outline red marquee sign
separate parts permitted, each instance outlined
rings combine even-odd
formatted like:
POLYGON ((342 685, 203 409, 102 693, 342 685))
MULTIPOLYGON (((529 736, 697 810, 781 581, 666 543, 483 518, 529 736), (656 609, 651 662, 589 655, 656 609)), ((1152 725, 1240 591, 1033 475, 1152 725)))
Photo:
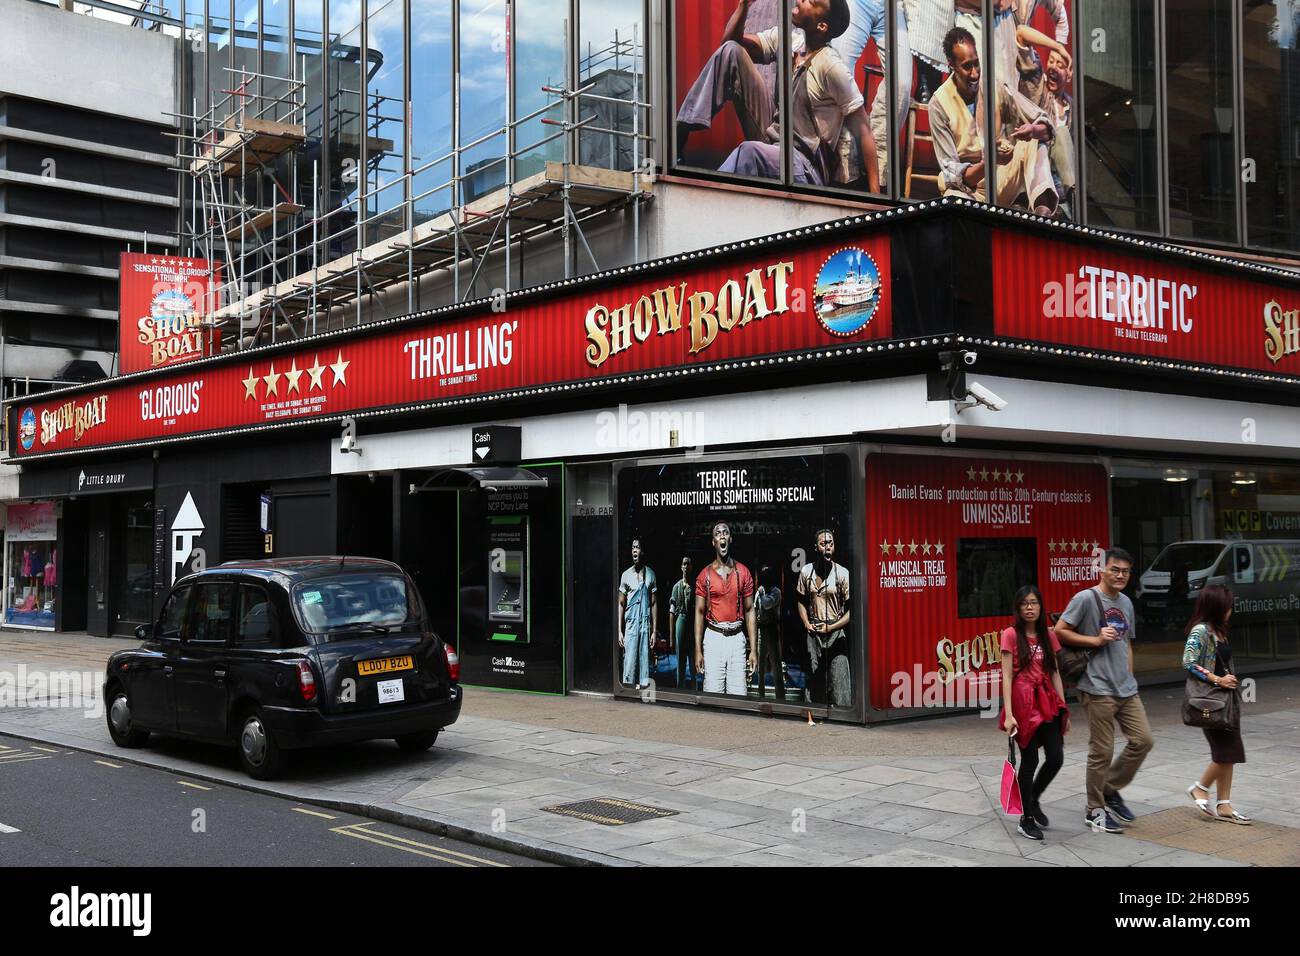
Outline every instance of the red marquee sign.
POLYGON ((1279 374, 1300 375, 1300 289, 1195 268, 1156 258, 1141 258, 1106 247, 1052 240, 998 229, 993 235, 994 327, 997 335, 1071 346, 1279 374))
POLYGON ((1108 478, 1101 465, 978 457, 872 455, 867 464, 868 637, 871 705, 880 709, 944 706, 974 706, 995 697, 1000 677, 999 635, 1011 622, 1013 595, 1023 585, 1033 583, 1042 591, 1048 612, 1062 612, 1075 592, 1096 583, 1099 556, 1109 539, 1108 478))
POLYGON ((212 263, 210 277, 208 260, 133 253, 123 253, 120 257, 119 314, 119 366, 122 374, 158 368, 195 360, 220 351, 220 331, 204 329, 202 319, 218 307, 216 299, 222 278, 222 263, 212 263))
POLYGON ((23 405, 15 403, 17 438, 10 446, 15 457, 290 421, 566 382, 605 379, 630 373, 821 348, 891 336, 889 237, 883 234, 789 250, 773 250, 594 291, 586 289, 534 304, 385 329, 369 336, 226 358, 197 367, 23 405))

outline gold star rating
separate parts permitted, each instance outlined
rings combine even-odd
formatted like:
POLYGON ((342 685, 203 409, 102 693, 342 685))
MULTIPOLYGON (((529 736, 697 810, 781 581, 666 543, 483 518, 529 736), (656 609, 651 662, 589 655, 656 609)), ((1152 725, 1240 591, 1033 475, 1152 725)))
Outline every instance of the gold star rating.
POLYGON ((1016 478, 1018 483, 1024 483, 1024 472, 1018 469, 1016 473, 1016 478))
POLYGON ((300 391, 300 379, 304 371, 296 368, 296 358, 291 365, 291 369, 283 374, 287 382, 287 393, 294 393, 300 391))
POLYGON ((1013 473, 1009 466, 1005 470, 1004 475, 1007 483, 1013 483, 1013 473))
POLYGON ((981 480, 987 480, 989 476, 989 470, 985 467, 979 472, 981 480))
POLYGON ((932 545, 926 540, 922 545, 922 553, 928 557, 931 553, 932 549, 932 545))
POLYGON ((1049 551, 1053 553, 1057 552, 1057 544, 1054 539, 1049 542, 1049 551))
POLYGON ((893 545, 896 556, 902 556, 904 545, 900 540, 893 545))
POLYGON ((919 546, 913 539, 908 545, 909 550, 909 554, 916 554, 919 546))
POLYGON ((351 361, 344 361, 340 350, 336 362, 329 366, 334 375, 332 387, 341 384, 345 386, 347 385, 345 374, 351 361))
POLYGON ((256 389, 259 380, 250 366, 248 378, 243 380, 242 383, 246 390, 245 400, 257 398, 256 389))
POLYGON ((994 481, 1000 481, 1002 478, 1002 474, 996 467, 992 473, 994 481))
POLYGON ((891 545, 888 541, 884 541, 880 545, 882 556, 888 556, 891 545))
POLYGON ((1070 551, 1075 551, 1079 550, 1079 542, 1076 540, 1072 540, 1070 544, 1070 551))
POLYGON ((324 372, 328 366, 323 366, 319 361, 319 355, 317 354, 314 360, 314 364, 306 370, 310 377, 309 390, 320 388, 323 392, 324 388, 322 377, 324 372))
POLYGON ((934 545, 936 555, 942 556, 944 553, 944 544, 941 542, 939 542, 934 545))
POLYGON ((1096 551, 1100 550, 1100 543, 1095 540, 1092 544, 1092 551, 1096 551))
POLYGON ((966 473, 969 480, 974 481, 976 473, 973 466, 968 469, 966 473))
POLYGON ((274 366, 272 363, 268 376, 263 376, 263 380, 266 384, 266 395, 269 396, 278 394, 278 382, 283 375, 275 372, 274 366))

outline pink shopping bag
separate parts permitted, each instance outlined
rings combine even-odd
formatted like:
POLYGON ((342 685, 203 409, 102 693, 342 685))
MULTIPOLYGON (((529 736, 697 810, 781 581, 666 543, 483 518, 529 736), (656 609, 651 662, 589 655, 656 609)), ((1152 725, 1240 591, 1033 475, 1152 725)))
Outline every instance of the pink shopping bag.
POLYGON ((1002 809, 1008 814, 1018 816, 1023 815, 1023 807, 1016 769, 1016 748, 1013 738, 1008 738, 1008 756, 1003 766, 1000 792, 1002 809))

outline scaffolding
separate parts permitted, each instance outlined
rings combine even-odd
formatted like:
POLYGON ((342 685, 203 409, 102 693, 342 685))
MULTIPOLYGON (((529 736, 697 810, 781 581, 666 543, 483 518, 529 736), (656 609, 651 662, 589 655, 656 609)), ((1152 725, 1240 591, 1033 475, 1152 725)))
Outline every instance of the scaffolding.
MULTIPOLYGON (((305 61, 294 76, 271 76, 228 66, 232 87, 204 113, 181 114, 181 173, 192 179, 191 232, 185 239, 193 255, 225 263, 216 310, 209 310, 208 326, 236 332, 222 335, 222 349, 241 349, 386 317, 389 306, 381 292, 406 287, 406 313, 420 309, 420 279, 444 271, 452 301, 460 302, 498 291, 482 287, 489 261, 503 265, 504 291, 511 292, 516 262, 530 243, 545 236, 561 236, 565 277, 575 276, 584 258, 595 271, 602 267, 586 235, 590 221, 620 210, 631 211, 634 258, 640 259, 640 209, 650 197, 653 178, 643 160, 649 153, 641 46, 635 31, 601 50, 591 51, 575 65, 585 83, 541 87, 549 102, 411 169, 403 149, 401 173, 383 168, 396 145, 382 135, 385 123, 406 119, 409 105, 393 98, 339 88, 330 98, 352 97, 359 105, 332 129, 318 132, 359 158, 355 193, 332 208, 322 208, 322 183, 331 173, 311 158, 305 61), (466 157, 494 140, 506 143, 501 155, 465 166, 466 157), (446 195, 451 201, 441 212, 421 211, 421 206, 446 195), (430 170, 451 169, 443 182, 424 189, 430 170), (310 167, 310 187, 298 181, 310 167), (384 115, 396 105, 401 116, 384 115)), ((460 117, 459 85, 453 91, 453 117, 460 117)))

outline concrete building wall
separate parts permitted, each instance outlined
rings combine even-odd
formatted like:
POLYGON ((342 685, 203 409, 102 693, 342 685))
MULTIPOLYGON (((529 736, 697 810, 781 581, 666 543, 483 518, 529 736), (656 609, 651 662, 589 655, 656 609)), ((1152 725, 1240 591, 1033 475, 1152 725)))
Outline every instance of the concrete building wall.
POLYGON ((0 0, 0 92, 153 123, 172 124, 174 119, 166 114, 176 109, 176 40, 172 37, 69 12, 27 0, 0 0))

